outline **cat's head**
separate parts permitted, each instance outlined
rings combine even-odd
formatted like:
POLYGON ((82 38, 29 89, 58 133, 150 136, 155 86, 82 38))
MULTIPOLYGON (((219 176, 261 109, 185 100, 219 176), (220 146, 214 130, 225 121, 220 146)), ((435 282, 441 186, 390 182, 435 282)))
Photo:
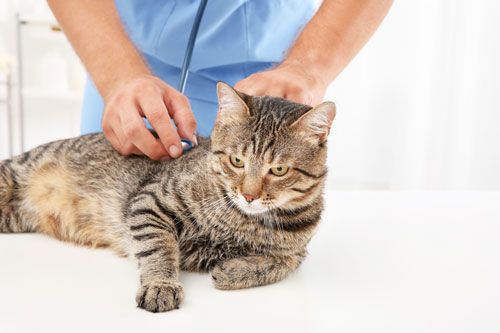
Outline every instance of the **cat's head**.
POLYGON ((219 107, 215 126, 212 135, 213 169, 223 182, 228 196, 239 209, 247 214, 264 214, 276 209, 284 209, 289 210, 305 206, 314 201, 322 192, 326 171, 327 146, 326 142, 335 113, 335 105, 331 102, 325 102, 313 108, 308 106, 273 97, 253 97, 238 92, 225 83, 219 82, 217 88, 219 107))

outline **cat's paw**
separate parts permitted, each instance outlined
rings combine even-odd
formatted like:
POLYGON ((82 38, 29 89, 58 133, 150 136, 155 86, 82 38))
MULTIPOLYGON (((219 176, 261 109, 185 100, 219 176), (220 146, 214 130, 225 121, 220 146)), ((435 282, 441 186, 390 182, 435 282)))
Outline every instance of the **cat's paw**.
POLYGON ((183 288, 178 282, 172 281, 156 281, 143 284, 139 289, 137 293, 136 299, 138 307, 139 307, 151 312, 165 312, 178 308, 183 299, 183 288))
POLYGON ((229 259, 231 260, 222 261, 216 264, 210 272, 214 286, 218 289, 229 290, 247 288, 255 285, 255 275, 250 268, 246 260, 238 259, 229 259))

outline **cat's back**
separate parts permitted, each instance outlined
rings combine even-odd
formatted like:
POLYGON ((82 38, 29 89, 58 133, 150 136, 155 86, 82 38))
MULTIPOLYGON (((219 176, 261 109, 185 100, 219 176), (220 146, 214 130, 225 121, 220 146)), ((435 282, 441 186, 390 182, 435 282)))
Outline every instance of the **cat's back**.
POLYGON ((20 156, 18 160, 23 160, 33 166, 45 163, 58 163, 67 165, 73 171, 97 178, 122 178, 123 172, 132 173, 136 171, 146 172, 158 166, 159 162, 153 161, 143 156, 123 156, 118 153, 107 140, 103 133, 94 133, 52 142, 40 146, 20 156))
POLYGON ((129 188, 146 176, 150 178, 162 173, 172 176, 180 174, 192 174, 203 167, 203 160, 210 148, 210 140, 202 137, 198 137, 199 145, 176 159, 161 161, 154 161, 145 156, 121 156, 110 144, 102 133, 94 133, 56 141, 44 144, 15 157, 11 160, 2 162, 19 173, 27 175, 37 171, 57 168, 90 184, 125 183, 129 188))

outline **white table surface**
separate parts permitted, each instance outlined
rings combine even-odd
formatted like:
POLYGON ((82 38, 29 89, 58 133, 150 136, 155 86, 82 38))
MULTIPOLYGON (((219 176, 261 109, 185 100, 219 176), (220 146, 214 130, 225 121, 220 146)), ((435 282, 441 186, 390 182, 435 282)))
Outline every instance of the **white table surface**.
POLYGON ((0 234, 0 332, 253 332, 454 332, 500 332, 500 192, 328 192, 326 213, 321 226, 309 247, 310 254, 298 271, 282 282, 271 286, 237 291, 220 291, 213 288, 208 275, 183 273, 181 278, 185 289, 185 300, 180 309, 168 313, 152 314, 135 307, 135 293, 139 281, 134 264, 105 250, 91 250, 62 243, 40 235, 22 234, 0 234))

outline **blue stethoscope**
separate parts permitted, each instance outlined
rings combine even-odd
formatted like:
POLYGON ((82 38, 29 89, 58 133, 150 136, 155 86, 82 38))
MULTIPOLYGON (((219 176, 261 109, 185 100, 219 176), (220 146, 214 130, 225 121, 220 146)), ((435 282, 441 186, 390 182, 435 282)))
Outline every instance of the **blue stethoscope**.
MULTIPOLYGON (((202 17, 204 13, 207 2, 207 0, 201 0, 194 20, 190 35, 187 46, 181 70, 180 79, 178 89, 183 95, 184 93, 186 84, 189 72, 189 68, 196 39, 202 17)), ((182 147, 184 151, 188 151, 193 147, 193 143, 190 141, 185 139, 181 139, 182 147)))

